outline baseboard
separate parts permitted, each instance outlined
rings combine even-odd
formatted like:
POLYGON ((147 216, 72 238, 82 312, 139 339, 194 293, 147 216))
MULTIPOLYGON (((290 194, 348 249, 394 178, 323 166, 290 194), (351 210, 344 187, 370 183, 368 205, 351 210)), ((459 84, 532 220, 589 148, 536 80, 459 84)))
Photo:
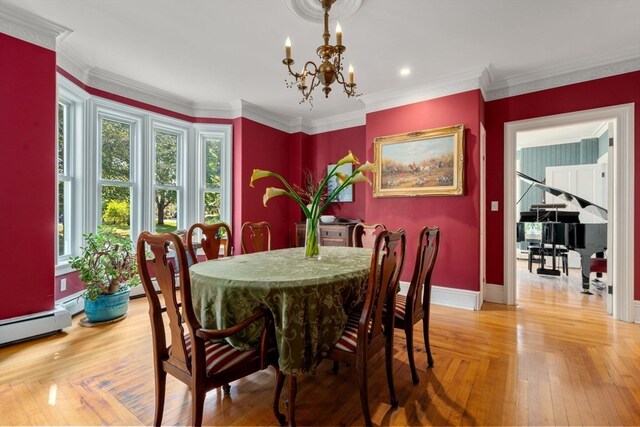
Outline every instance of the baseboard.
POLYGON ((640 323, 640 300, 635 300, 633 304, 634 308, 634 323, 640 323))
MULTIPOLYGON (((480 293, 475 291, 463 290, 438 286, 432 286, 431 301, 432 304, 477 311, 481 309, 482 305, 482 299, 480 293)), ((399 293, 406 296, 410 283, 401 281, 399 284, 400 288, 400 292, 399 293)))
POLYGON ((0 345, 2 345, 40 336, 50 334, 71 326, 71 316, 69 312, 60 305, 56 305, 55 310, 7 319, 0 321, 0 345))
POLYGON ((504 286, 500 285, 486 283, 484 289, 484 301, 495 303, 506 304, 506 296, 504 290, 504 286))
POLYGON ((60 300, 56 301, 56 304, 61 306, 69 312, 72 316, 84 311, 84 298, 82 298, 83 291, 80 291, 72 295, 66 297, 60 300))

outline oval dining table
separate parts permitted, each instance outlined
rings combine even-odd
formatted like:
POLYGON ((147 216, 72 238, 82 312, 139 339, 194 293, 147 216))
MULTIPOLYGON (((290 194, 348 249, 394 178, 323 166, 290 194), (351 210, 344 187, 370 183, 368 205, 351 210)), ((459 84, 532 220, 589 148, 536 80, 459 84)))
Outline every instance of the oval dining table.
MULTIPOLYGON (((294 406, 298 375, 315 372, 316 366, 340 337, 346 324, 347 312, 362 302, 367 290, 372 250, 364 248, 322 246, 319 260, 305 259, 304 248, 292 248, 225 257, 197 263, 190 267, 193 308, 204 328, 225 328, 235 325, 260 309, 269 309, 273 316, 280 370, 289 376, 289 424, 295 424, 294 406)), ((242 351, 257 346, 264 325, 256 323, 244 331, 226 339, 230 344, 242 351)))

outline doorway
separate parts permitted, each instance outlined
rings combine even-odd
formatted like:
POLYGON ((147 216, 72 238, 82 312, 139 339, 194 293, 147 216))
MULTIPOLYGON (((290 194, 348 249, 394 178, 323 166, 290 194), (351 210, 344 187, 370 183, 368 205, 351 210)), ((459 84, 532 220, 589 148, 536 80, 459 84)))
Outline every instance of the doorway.
POLYGON ((604 121, 565 124, 559 127, 541 128, 518 132, 516 136, 516 170, 534 181, 516 176, 516 216, 519 228, 516 256, 516 301, 535 288, 561 299, 571 299, 582 307, 588 306, 596 310, 612 313, 612 299, 608 296, 607 278, 597 278, 583 290, 581 261, 589 262, 591 253, 585 253, 583 257, 576 251, 566 249, 563 237, 568 231, 569 223, 585 223, 586 244, 603 253, 607 245, 608 178, 610 174, 608 161, 609 151, 610 122, 604 121), (543 242, 543 221, 561 221, 555 229, 560 233, 553 244, 543 242), (587 207, 573 199, 567 199, 563 193, 557 197, 551 188, 563 190, 566 194, 579 197, 593 204, 587 207), (589 292, 592 297, 585 298, 583 292, 589 292))
POLYGON ((597 121, 612 122, 612 135, 615 141, 608 160, 612 165, 612 174, 609 178, 615 191, 611 192, 609 199, 608 240, 607 250, 609 261, 607 278, 614 287, 613 310, 613 318, 629 322, 634 321, 633 304, 634 279, 633 263, 627 260, 633 260, 634 229, 633 224, 634 215, 633 210, 633 161, 634 157, 633 122, 634 104, 589 110, 505 123, 504 192, 504 284, 507 304, 515 305, 517 300, 516 289, 516 209, 516 153, 518 133, 538 129, 557 127, 571 123, 583 123, 597 121))

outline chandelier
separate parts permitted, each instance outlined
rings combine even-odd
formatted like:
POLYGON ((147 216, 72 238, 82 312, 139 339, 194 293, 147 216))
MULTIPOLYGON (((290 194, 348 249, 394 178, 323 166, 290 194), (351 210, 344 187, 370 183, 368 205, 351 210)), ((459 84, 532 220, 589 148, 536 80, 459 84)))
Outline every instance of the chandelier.
POLYGON ((342 73, 342 55, 346 49, 342 42, 342 33, 339 22, 336 27, 336 45, 329 45, 330 34, 328 29, 329 13, 331 6, 336 0, 320 0, 324 14, 324 29, 323 38, 325 43, 317 48, 316 53, 322 61, 318 66, 312 61, 307 61, 300 72, 292 70, 293 60, 291 56, 291 41, 288 36, 285 45, 286 57, 282 62, 287 66, 289 74, 295 78, 294 82, 286 81, 287 87, 291 88, 295 86, 303 94, 300 103, 308 101, 313 108, 312 91, 322 83, 322 89, 327 99, 331 90, 331 85, 335 82, 341 85, 348 97, 359 96, 355 91, 354 72, 353 67, 349 65, 348 83, 342 73))

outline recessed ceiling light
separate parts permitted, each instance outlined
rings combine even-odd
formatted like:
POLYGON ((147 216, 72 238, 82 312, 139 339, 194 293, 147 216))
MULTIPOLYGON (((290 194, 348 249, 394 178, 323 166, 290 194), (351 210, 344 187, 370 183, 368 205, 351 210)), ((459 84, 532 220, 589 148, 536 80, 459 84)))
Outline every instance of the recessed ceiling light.
POLYGON ((402 76, 406 76, 410 75, 411 71, 411 69, 407 67, 400 69, 400 75, 402 76))

